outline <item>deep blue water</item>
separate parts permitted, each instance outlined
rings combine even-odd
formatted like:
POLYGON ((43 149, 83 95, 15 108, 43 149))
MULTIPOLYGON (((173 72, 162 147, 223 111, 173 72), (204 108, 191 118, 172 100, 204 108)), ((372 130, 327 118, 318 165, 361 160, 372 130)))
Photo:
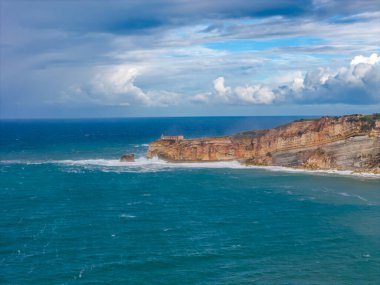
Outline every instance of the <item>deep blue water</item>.
POLYGON ((143 156, 147 149, 146 144, 163 134, 183 134, 187 137, 194 137, 231 134, 239 131, 270 127, 291 121, 293 117, 236 117, 232 118, 166 118, 42 121, 0 121, 0 284, 380 284, 380 179, 321 174, 280 172, 240 167, 237 163, 175 164, 146 160, 143 156), (133 151, 139 159, 134 163, 118 163, 118 156, 133 151))

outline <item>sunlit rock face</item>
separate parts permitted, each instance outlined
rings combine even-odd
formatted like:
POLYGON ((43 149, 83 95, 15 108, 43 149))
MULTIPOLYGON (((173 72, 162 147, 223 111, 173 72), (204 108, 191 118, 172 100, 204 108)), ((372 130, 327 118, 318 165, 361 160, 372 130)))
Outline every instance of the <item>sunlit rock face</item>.
POLYGON ((193 162, 238 160, 247 164, 260 165, 272 165, 320 169, 367 170, 378 172, 380 167, 380 114, 366 115, 354 115, 338 117, 324 117, 317 119, 300 120, 268 130, 248 131, 231 136, 176 140, 162 139, 150 143, 147 157, 151 158, 155 156, 169 161, 189 161, 193 162))

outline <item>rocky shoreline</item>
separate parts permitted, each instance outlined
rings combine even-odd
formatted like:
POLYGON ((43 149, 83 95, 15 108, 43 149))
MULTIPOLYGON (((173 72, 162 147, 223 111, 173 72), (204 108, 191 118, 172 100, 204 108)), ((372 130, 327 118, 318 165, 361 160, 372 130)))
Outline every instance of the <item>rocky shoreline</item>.
POLYGON ((337 117, 322 117, 318 119, 311 119, 299 120, 268 130, 259 130, 243 132, 230 136, 201 138, 197 139, 185 139, 181 136, 175 137, 167 137, 163 136, 158 140, 150 143, 147 154, 148 158, 156 157, 173 162, 203 162, 236 160, 244 164, 260 166, 278 166, 312 170, 333 170, 375 173, 380 174, 380 113, 371 115, 352 115, 337 117))

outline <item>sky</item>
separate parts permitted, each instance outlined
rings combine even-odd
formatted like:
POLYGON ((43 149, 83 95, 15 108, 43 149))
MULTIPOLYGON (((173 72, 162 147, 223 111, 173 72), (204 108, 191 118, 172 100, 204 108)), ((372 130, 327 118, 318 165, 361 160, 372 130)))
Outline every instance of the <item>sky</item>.
POLYGON ((42 1, 0 0, 0 118, 74 118, 192 116, 333 115, 380 112, 380 0, 306 0, 302 1, 280 0, 217 0, 134 0, 116 1, 86 0, 74 1, 70 0, 42 1))

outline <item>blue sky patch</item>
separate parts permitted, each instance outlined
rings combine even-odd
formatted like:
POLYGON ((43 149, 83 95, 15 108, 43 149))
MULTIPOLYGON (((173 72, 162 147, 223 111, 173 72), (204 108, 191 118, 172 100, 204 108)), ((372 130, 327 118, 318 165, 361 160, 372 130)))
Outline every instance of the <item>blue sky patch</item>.
POLYGON ((323 40, 318 38, 302 37, 295 38, 287 38, 277 39, 263 40, 241 39, 233 40, 218 42, 207 43, 203 45, 204 47, 215 50, 221 50, 233 52, 258 51, 279 47, 298 47, 303 46, 318 45, 324 42, 323 40))

